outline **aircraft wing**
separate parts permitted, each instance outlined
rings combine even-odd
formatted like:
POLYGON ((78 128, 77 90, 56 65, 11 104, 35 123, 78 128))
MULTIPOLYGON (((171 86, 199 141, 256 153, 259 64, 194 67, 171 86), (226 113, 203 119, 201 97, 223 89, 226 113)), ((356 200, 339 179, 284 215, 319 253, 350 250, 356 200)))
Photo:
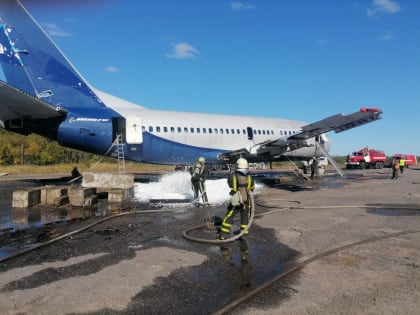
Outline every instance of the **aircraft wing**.
POLYGON ((19 119, 23 117, 27 117, 36 119, 52 118, 62 116, 65 112, 65 110, 49 104, 22 91, 0 80, 0 121, 4 122, 10 120, 19 119))
POLYGON ((382 111, 377 108, 361 108, 360 111, 348 115, 340 114, 334 115, 317 122, 302 127, 302 132, 294 135, 287 139, 294 140, 301 140, 310 138, 330 131, 334 131, 337 133, 360 126, 367 123, 377 120, 381 118, 382 111))
POLYGON ((316 136, 330 131, 334 131, 337 133, 350 129, 381 119, 382 110, 376 108, 361 108, 360 111, 348 115, 340 114, 331 116, 317 122, 306 125, 302 127, 302 131, 291 136, 268 141, 255 145, 255 152, 250 152, 246 149, 242 149, 222 154, 219 158, 226 160, 232 160, 240 155, 241 156, 250 160, 269 160, 274 157, 280 156, 285 153, 296 150, 303 147, 307 147, 308 145, 306 140, 316 136))

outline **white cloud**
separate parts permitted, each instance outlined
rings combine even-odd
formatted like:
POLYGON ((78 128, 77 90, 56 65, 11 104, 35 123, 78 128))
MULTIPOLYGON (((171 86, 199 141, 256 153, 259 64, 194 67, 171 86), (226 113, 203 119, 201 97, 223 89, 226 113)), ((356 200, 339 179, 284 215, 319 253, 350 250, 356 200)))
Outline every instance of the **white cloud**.
POLYGON ((50 36, 63 37, 68 37, 73 35, 72 33, 66 32, 60 29, 56 24, 52 23, 43 23, 43 26, 45 30, 50 36))
POLYGON ((394 40, 395 36, 395 31, 391 31, 393 30, 389 31, 377 37, 377 40, 380 42, 387 42, 393 40, 394 40))
POLYGON ((231 2, 230 4, 230 8, 235 11, 246 10, 251 10, 256 9, 256 6, 252 4, 248 3, 240 2, 231 2))
POLYGON ((199 53, 199 51, 191 45, 187 43, 183 42, 179 43, 174 43, 172 44, 173 48, 173 52, 169 54, 165 54, 167 58, 182 59, 192 59, 196 57, 199 53))
POLYGON ((372 7, 368 8, 367 11, 367 15, 369 16, 373 16, 381 14, 393 14, 397 13, 401 11, 400 5, 395 1, 391 0, 373 0, 372 3, 372 7))
POLYGON ((113 66, 107 66, 106 68, 105 66, 105 71, 109 73, 116 73, 118 72, 118 68, 117 68, 113 66))

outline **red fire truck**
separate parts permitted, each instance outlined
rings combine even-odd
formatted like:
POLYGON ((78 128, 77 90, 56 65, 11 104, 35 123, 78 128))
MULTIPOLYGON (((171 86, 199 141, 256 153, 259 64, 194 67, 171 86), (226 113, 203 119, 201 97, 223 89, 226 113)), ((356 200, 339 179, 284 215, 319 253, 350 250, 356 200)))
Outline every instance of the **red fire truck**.
POLYGON ((405 161, 405 166, 410 167, 408 166, 416 165, 417 163, 417 157, 416 155, 402 154, 394 154, 391 160, 394 159, 400 160, 402 157, 405 161))
POLYGON ((348 155, 346 163, 346 168, 350 169, 351 168, 355 168, 360 167, 361 169, 370 168, 374 168, 379 169, 383 168, 386 162, 386 154, 382 151, 371 149, 366 147, 358 151, 353 152, 352 154, 348 155))

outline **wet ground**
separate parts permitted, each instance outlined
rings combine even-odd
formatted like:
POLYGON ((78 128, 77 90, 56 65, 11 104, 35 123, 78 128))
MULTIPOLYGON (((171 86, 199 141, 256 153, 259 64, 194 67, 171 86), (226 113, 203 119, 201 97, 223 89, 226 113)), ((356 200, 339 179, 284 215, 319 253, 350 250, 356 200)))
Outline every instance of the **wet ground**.
MULTIPOLYGON (((182 237, 182 232, 196 226, 204 226, 193 231, 196 237, 215 240, 215 231, 211 224, 211 217, 224 215, 226 204, 221 204, 211 208, 193 208, 186 204, 172 205, 132 202, 121 211, 127 211, 135 209, 136 213, 125 213, 104 221, 117 213, 106 213, 104 203, 93 209, 86 210, 67 207, 38 207, 20 210, 7 215, 10 205, 6 198, 15 185, 37 185, 38 182, 18 181, 12 184, 0 182, 1 198, 0 204, 2 231, 0 235, 0 273, 7 274, 12 271, 15 276, 0 279, 0 295, 4 301, 13 296, 16 308, 3 308, 9 314, 35 311, 46 314, 68 313, 83 314, 212 314, 223 306, 262 284, 283 270, 286 264, 301 257, 305 248, 302 244, 303 236, 312 229, 308 223, 299 226, 297 221, 287 221, 288 228, 276 229, 286 221, 265 221, 264 217, 253 224, 251 234, 244 240, 218 246, 188 241, 182 237), (10 259, 4 259, 9 255, 52 240, 67 233, 80 230, 80 232, 10 259)), ((341 178, 329 173, 318 180, 311 181, 294 177, 292 173, 261 172, 254 178, 266 186, 261 194, 256 195, 256 215, 264 215, 268 210, 300 208, 308 206, 308 196, 313 196, 313 204, 326 193, 339 195, 342 189, 368 183, 387 184, 389 180, 387 172, 362 172, 354 171, 341 178)), ((359 198, 358 204, 371 205, 365 213, 378 217, 408 217, 419 218, 417 197, 394 203, 373 198, 359 198)), ((262 297, 262 301, 253 301, 250 307, 277 308, 279 301, 288 300, 298 292, 293 288, 299 281, 299 273, 290 277, 262 297)), ((141 182, 156 181, 156 176, 141 175, 141 182)), ((314 248, 322 247, 322 240, 314 248)), ((340 239, 340 234, 334 234, 334 238, 340 239)), ((342 220, 335 219, 338 225, 342 220)))
MULTIPOLYGON (((43 177, 41 174, 40 177, 25 178, 10 180, 0 181, 0 234, 9 233, 24 234, 26 230, 35 229, 39 228, 44 229, 61 222, 67 222, 95 217, 101 217, 113 214, 106 201, 107 195, 105 194, 99 195, 99 203, 92 207, 88 208, 73 207, 66 205, 58 207, 39 204, 29 208, 12 208, 12 199, 13 191, 21 189, 27 189, 32 187, 49 186, 58 186, 68 184, 71 178, 67 176, 55 176, 43 177)), ((254 176, 256 182, 268 187, 272 187, 295 192, 333 188, 337 188, 345 184, 350 177, 343 179, 335 176, 333 172, 329 172, 318 180, 310 180, 297 177, 293 172, 281 171, 257 171, 254 176)), ((125 208, 130 207, 137 210, 158 208, 163 209, 167 208, 172 209, 174 205, 188 207, 191 201, 190 198, 161 198, 157 193, 155 197, 149 198, 147 202, 137 202, 133 201, 128 205, 124 205, 125 208)), ((135 183, 154 183, 158 182, 161 174, 153 173, 135 174, 135 183)), ((227 174, 226 172, 213 173, 209 179, 208 184, 212 180, 226 178, 227 174)), ((4 256, 8 252, 3 249, 0 253, 0 258, 4 256)), ((78 181, 71 184, 74 185, 80 185, 82 181, 78 181)))
MULTIPOLYGON (((84 209, 67 206, 60 207, 39 205, 26 209, 12 209, 9 202, 2 202, 2 233, 0 237, 0 259, 5 259, 1 270, 26 266, 29 263, 63 261, 86 254, 109 253, 73 267, 64 267, 52 270, 50 268, 20 280, 10 282, 2 288, 2 292, 11 292, 17 290, 26 290, 39 287, 60 279, 87 275, 134 257, 136 252, 162 246, 202 253, 208 257, 203 264, 174 273, 169 277, 158 279, 156 283, 135 296, 127 309, 121 313, 136 313, 140 303, 143 314, 189 314, 210 313, 228 301, 242 295, 250 289, 260 285, 282 270, 283 266, 282 262, 292 260, 299 253, 276 241, 271 231, 256 228, 252 235, 245 240, 219 246, 195 243, 184 239, 181 232, 191 227, 209 222, 209 226, 194 231, 196 236, 215 240, 216 233, 211 221, 215 215, 224 216, 226 205, 210 208, 193 208, 188 204, 181 204, 174 209, 175 200, 167 204, 164 200, 152 200, 148 203, 132 201, 126 210, 134 210, 140 213, 121 216, 100 224, 57 243, 24 254, 13 260, 7 260, 8 256, 49 241, 56 237, 116 214, 106 211, 106 203, 102 202, 92 209, 84 209), (156 303, 156 297, 167 291, 178 294, 165 294, 165 303, 156 303), (145 209, 159 211, 155 213, 141 213, 145 209)), ((39 179, 22 183, 2 185, 3 195, 9 199, 14 188, 39 186, 39 179)), ((256 181, 268 183, 278 181, 279 172, 258 174, 256 181)), ((43 185, 62 184, 66 181, 56 179, 42 181, 43 185)), ((148 178, 142 174, 141 182, 157 181, 155 176, 148 178)), ((213 178, 224 178, 219 174, 213 178)))

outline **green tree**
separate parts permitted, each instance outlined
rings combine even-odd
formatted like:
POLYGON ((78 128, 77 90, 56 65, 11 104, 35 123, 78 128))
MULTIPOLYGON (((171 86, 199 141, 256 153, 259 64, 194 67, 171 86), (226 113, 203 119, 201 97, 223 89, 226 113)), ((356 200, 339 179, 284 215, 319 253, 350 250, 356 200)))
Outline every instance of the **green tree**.
POLYGON ((60 146, 57 141, 53 141, 35 134, 31 134, 26 136, 10 132, 0 128, 0 165, 21 165, 25 164, 40 165, 46 165, 66 163, 72 163, 77 164, 81 163, 88 164, 92 164, 99 160, 99 156, 92 154, 60 146))

